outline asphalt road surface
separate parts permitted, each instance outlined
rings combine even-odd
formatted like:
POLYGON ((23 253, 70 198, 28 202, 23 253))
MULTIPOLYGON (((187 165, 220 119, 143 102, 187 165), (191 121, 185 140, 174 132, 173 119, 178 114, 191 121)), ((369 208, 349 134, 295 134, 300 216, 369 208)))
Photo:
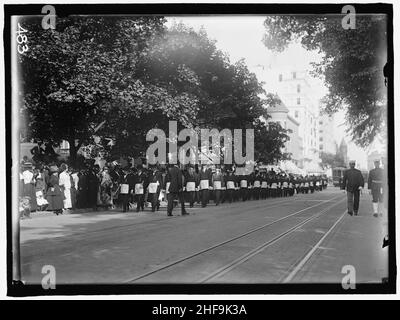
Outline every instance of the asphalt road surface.
POLYGON ((204 283, 341 283, 344 276, 343 267, 348 266, 354 267, 357 283, 380 283, 387 274, 387 249, 382 249, 381 218, 372 217, 372 207, 370 195, 362 194, 359 216, 348 216, 346 208, 346 195, 336 188, 331 187, 326 190, 312 194, 281 198, 233 203, 216 206, 212 203, 205 209, 198 207, 188 210, 190 216, 180 216, 180 208, 175 208, 173 217, 167 217, 165 208, 154 214, 148 210, 140 213, 133 211, 126 213, 115 211, 91 212, 58 216, 40 216, 21 221, 21 256, 22 278, 27 283, 40 284, 43 276, 42 269, 45 265, 55 266, 57 284, 204 283))

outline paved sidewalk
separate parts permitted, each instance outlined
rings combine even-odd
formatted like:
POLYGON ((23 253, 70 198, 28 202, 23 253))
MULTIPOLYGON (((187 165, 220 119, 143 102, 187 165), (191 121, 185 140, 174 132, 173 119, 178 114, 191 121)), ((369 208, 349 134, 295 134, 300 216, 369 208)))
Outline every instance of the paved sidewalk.
POLYGON ((382 249, 383 236, 382 227, 383 217, 377 218, 373 216, 371 196, 365 193, 360 197, 360 208, 358 216, 351 216, 347 214, 345 216, 329 236, 325 240, 307 263, 293 280, 293 282, 307 283, 311 281, 324 282, 332 282, 341 283, 341 281, 348 271, 341 271, 344 266, 354 267, 356 278, 356 283, 380 283, 384 277, 388 277, 388 247, 382 249))

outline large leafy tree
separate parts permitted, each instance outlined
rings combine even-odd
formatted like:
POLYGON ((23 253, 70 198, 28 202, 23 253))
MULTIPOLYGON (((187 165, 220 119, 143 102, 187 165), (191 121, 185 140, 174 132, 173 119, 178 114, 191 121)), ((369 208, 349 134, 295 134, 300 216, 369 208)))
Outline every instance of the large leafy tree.
MULTIPOLYGON (((254 74, 250 73, 243 61, 231 65, 227 56, 217 49, 214 42, 209 39, 204 31, 198 33, 182 25, 175 26, 167 32, 162 17, 71 17, 57 19, 57 30, 42 30, 38 19, 23 20, 23 26, 29 30, 29 51, 20 57, 23 85, 21 114, 26 120, 26 137, 56 144, 62 140, 69 141, 72 161, 81 145, 91 143, 94 134, 114 141, 113 145, 107 145, 109 140, 103 139, 106 149, 113 155, 144 156, 147 144, 145 138, 149 129, 158 128, 168 131, 168 120, 178 120, 179 128, 188 127, 245 129, 257 125, 256 135, 262 134, 264 139, 270 137, 257 119, 267 116, 265 108, 271 101, 261 98, 265 93, 254 74)), ((257 145, 262 153, 270 151, 275 145, 265 143, 257 145)), ((278 158, 282 155, 273 151, 274 157, 278 158)), ((275 130, 279 137, 282 132, 275 130)))
POLYGON ((253 128, 255 133, 255 158, 270 163, 287 156, 282 153, 283 145, 287 138, 285 130, 279 126, 267 126, 260 118, 268 119, 266 107, 275 105, 279 102, 264 91, 263 87, 254 74, 249 71, 244 61, 241 60, 234 64, 229 61, 229 57, 216 47, 216 42, 210 39, 204 30, 196 32, 189 27, 182 24, 172 25, 169 32, 157 39, 151 54, 151 62, 148 69, 150 74, 161 83, 173 85, 179 91, 184 91, 196 97, 198 108, 196 118, 192 120, 192 127, 224 129, 240 129, 253 128), (185 70, 185 79, 181 75, 181 70, 185 70))
MULTIPOLYGON (((56 143, 62 140, 69 141, 72 160, 76 157, 76 152, 82 144, 90 142, 94 133, 99 134, 106 128, 117 130, 116 137, 124 136, 124 127, 119 120, 125 118, 138 119, 153 113, 158 114, 176 115, 183 114, 190 115, 193 102, 185 95, 178 96, 153 82, 149 81, 145 67, 145 61, 150 49, 149 44, 153 38, 164 32, 164 17, 71 17, 58 19, 56 30, 42 30, 40 20, 32 19, 23 22, 24 27, 28 30, 29 51, 21 57, 24 102, 21 111, 26 119, 27 137, 56 143), (106 118, 106 124, 97 132, 98 126, 106 118)), ((130 123, 134 128, 136 123, 130 123)))
POLYGON ((323 78, 329 91, 324 100, 325 111, 331 114, 340 110, 345 110, 348 124, 348 130, 355 142, 362 147, 368 146, 382 129, 385 129, 386 109, 386 89, 384 84, 383 69, 386 62, 386 17, 382 15, 366 15, 356 14, 356 29, 343 29, 342 24, 343 15, 313 15, 303 16, 299 15, 273 16, 267 17, 264 24, 266 30, 263 41, 270 50, 283 51, 291 41, 299 41, 308 50, 317 50, 324 55, 321 62, 314 64, 313 74, 323 78))
POLYGON ((342 167, 346 167, 346 166, 343 155, 339 152, 336 152, 335 154, 327 152, 321 152, 320 157, 322 166, 327 168, 342 167))

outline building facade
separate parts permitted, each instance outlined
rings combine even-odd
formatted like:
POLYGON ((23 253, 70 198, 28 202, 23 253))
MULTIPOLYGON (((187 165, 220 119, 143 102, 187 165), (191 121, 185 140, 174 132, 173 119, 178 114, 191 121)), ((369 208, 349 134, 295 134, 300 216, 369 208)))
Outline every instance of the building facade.
POLYGON ((291 154, 291 159, 295 165, 299 165, 301 161, 302 157, 302 143, 301 139, 299 135, 299 122, 294 119, 290 114, 289 110, 282 101, 282 103, 275 107, 268 107, 267 111, 270 117, 266 122, 275 122, 280 124, 284 129, 289 130, 287 134, 290 139, 286 142, 284 152, 291 154))
POLYGON ((318 124, 319 130, 318 128, 319 134, 319 154, 323 153, 321 152, 335 154, 336 152, 337 147, 336 142, 334 136, 334 121, 333 116, 328 115, 324 114, 320 114, 318 124))
POLYGON ((312 90, 308 80, 309 77, 306 71, 293 71, 279 74, 278 77, 279 89, 278 93, 282 100, 289 110, 289 116, 299 123, 299 143, 301 143, 301 156, 299 162, 300 168, 317 167, 320 162, 319 151, 319 105, 313 102, 314 101, 310 98, 312 90))

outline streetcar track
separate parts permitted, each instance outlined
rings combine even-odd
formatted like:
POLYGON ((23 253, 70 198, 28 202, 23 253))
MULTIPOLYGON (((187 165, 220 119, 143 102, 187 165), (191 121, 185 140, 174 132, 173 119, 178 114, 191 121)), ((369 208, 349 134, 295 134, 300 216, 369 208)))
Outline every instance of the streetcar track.
MULTIPOLYGON (((113 230, 118 229, 128 228, 129 227, 138 225, 139 226, 146 224, 150 224, 154 222, 160 221, 169 220, 180 217, 180 215, 176 215, 171 217, 164 217, 157 219, 138 222, 133 223, 129 224, 115 226, 109 227, 88 231, 82 232, 78 232, 67 235, 67 236, 75 238, 73 239, 63 239, 66 235, 61 235, 53 238, 47 239, 34 239, 37 240, 49 240, 53 242, 61 242, 65 243, 71 241, 80 240, 79 236, 85 238, 89 235, 92 235, 101 232, 113 230)), ((272 205, 284 203, 286 201, 278 201, 271 203, 272 205)), ((257 209, 263 206, 253 206, 248 209, 257 209)), ((222 205, 220 208, 224 208, 222 205)), ((198 209, 203 209, 199 207, 198 209)), ((24 245, 25 243, 21 244, 24 245)), ((273 207, 268 207, 271 208, 273 207)))
POLYGON ((291 281, 310 259, 326 238, 335 228, 342 220, 347 213, 346 209, 344 212, 336 221, 331 227, 321 238, 313 247, 312 249, 308 251, 308 252, 298 264, 296 264, 294 268, 289 269, 290 273, 286 276, 282 282, 284 283, 288 283, 291 281))
MULTIPOLYGON (((142 225, 146 223, 151 223, 151 222, 167 220, 171 220, 171 217, 164 218, 150 221, 144 221, 140 223, 135 223, 127 225, 112 227, 105 229, 94 230, 91 235, 92 237, 88 239, 87 234, 83 233, 77 234, 73 239, 69 239, 65 240, 61 236, 51 240, 53 245, 55 241, 56 246, 60 241, 64 245, 68 245, 79 240, 83 240, 96 241, 103 238, 104 234, 92 234, 97 232, 108 231, 117 228, 124 228, 124 230, 120 230, 119 232, 128 232, 132 231, 137 225, 142 225), (133 226, 134 228, 125 229, 126 228, 133 226)), ((282 205, 285 201, 283 200, 272 203, 274 205, 267 208, 271 209, 282 205)), ((247 208, 247 213, 265 206, 266 205, 258 205, 247 208)), ((34 253, 30 255, 25 255, 22 259, 31 259, 35 257, 42 252, 38 253, 34 253)), ((79 250, 81 250, 91 246, 91 243, 84 244, 86 245, 79 244, 79 250)), ((59 257, 65 257, 72 254, 77 251, 75 249, 74 252, 67 252, 57 256, 59 257)), ((23 262, 22 265, 26 266, 34 264, 36 261, 23 262)), ((60 248, 49 248, 47 253, 56 251, 60 248)), ((176 216, 173 218, 177 218, 181 216, 176 216)), ((119 239, 115 239, 115 241, 120 241, 119 239)))
POLYGON ((272 239, 267 241, 231 262, 213 272, 200 280, 200 283, 204 283, 216 278, 223 276, 232 270, 236 268, 266 249, 268 247, 290 234, 291 234, 309 222, 319 217, 331 209, 339 204, 345 200, 330 206, 315 214, 285 231, 276 236, 272 239))
MULTIPOLYGON (((331 199, 325 200, 319 203, 314 205, 295 212, 273 221, 265 224, 259 227, 254 228, 244 233, 224 241, 204 249, 184 257, 176 260, 173 262, 161 267, 132 278, 123 283, 131 283, 150 276, 179 264, 183 262, 198 256, 215 249, 220 247, 226 244, 237 240, 247 236, 260 230, 266 228, 279 222, 285 220, 298 214, 318 206, 322 205, 323 203, 332 201, 336 199, 342 195, 340 195, 331 199)), ((328 208, 324 210, 329 210, 330 208, 335 206, 336 204, 328 208)))

